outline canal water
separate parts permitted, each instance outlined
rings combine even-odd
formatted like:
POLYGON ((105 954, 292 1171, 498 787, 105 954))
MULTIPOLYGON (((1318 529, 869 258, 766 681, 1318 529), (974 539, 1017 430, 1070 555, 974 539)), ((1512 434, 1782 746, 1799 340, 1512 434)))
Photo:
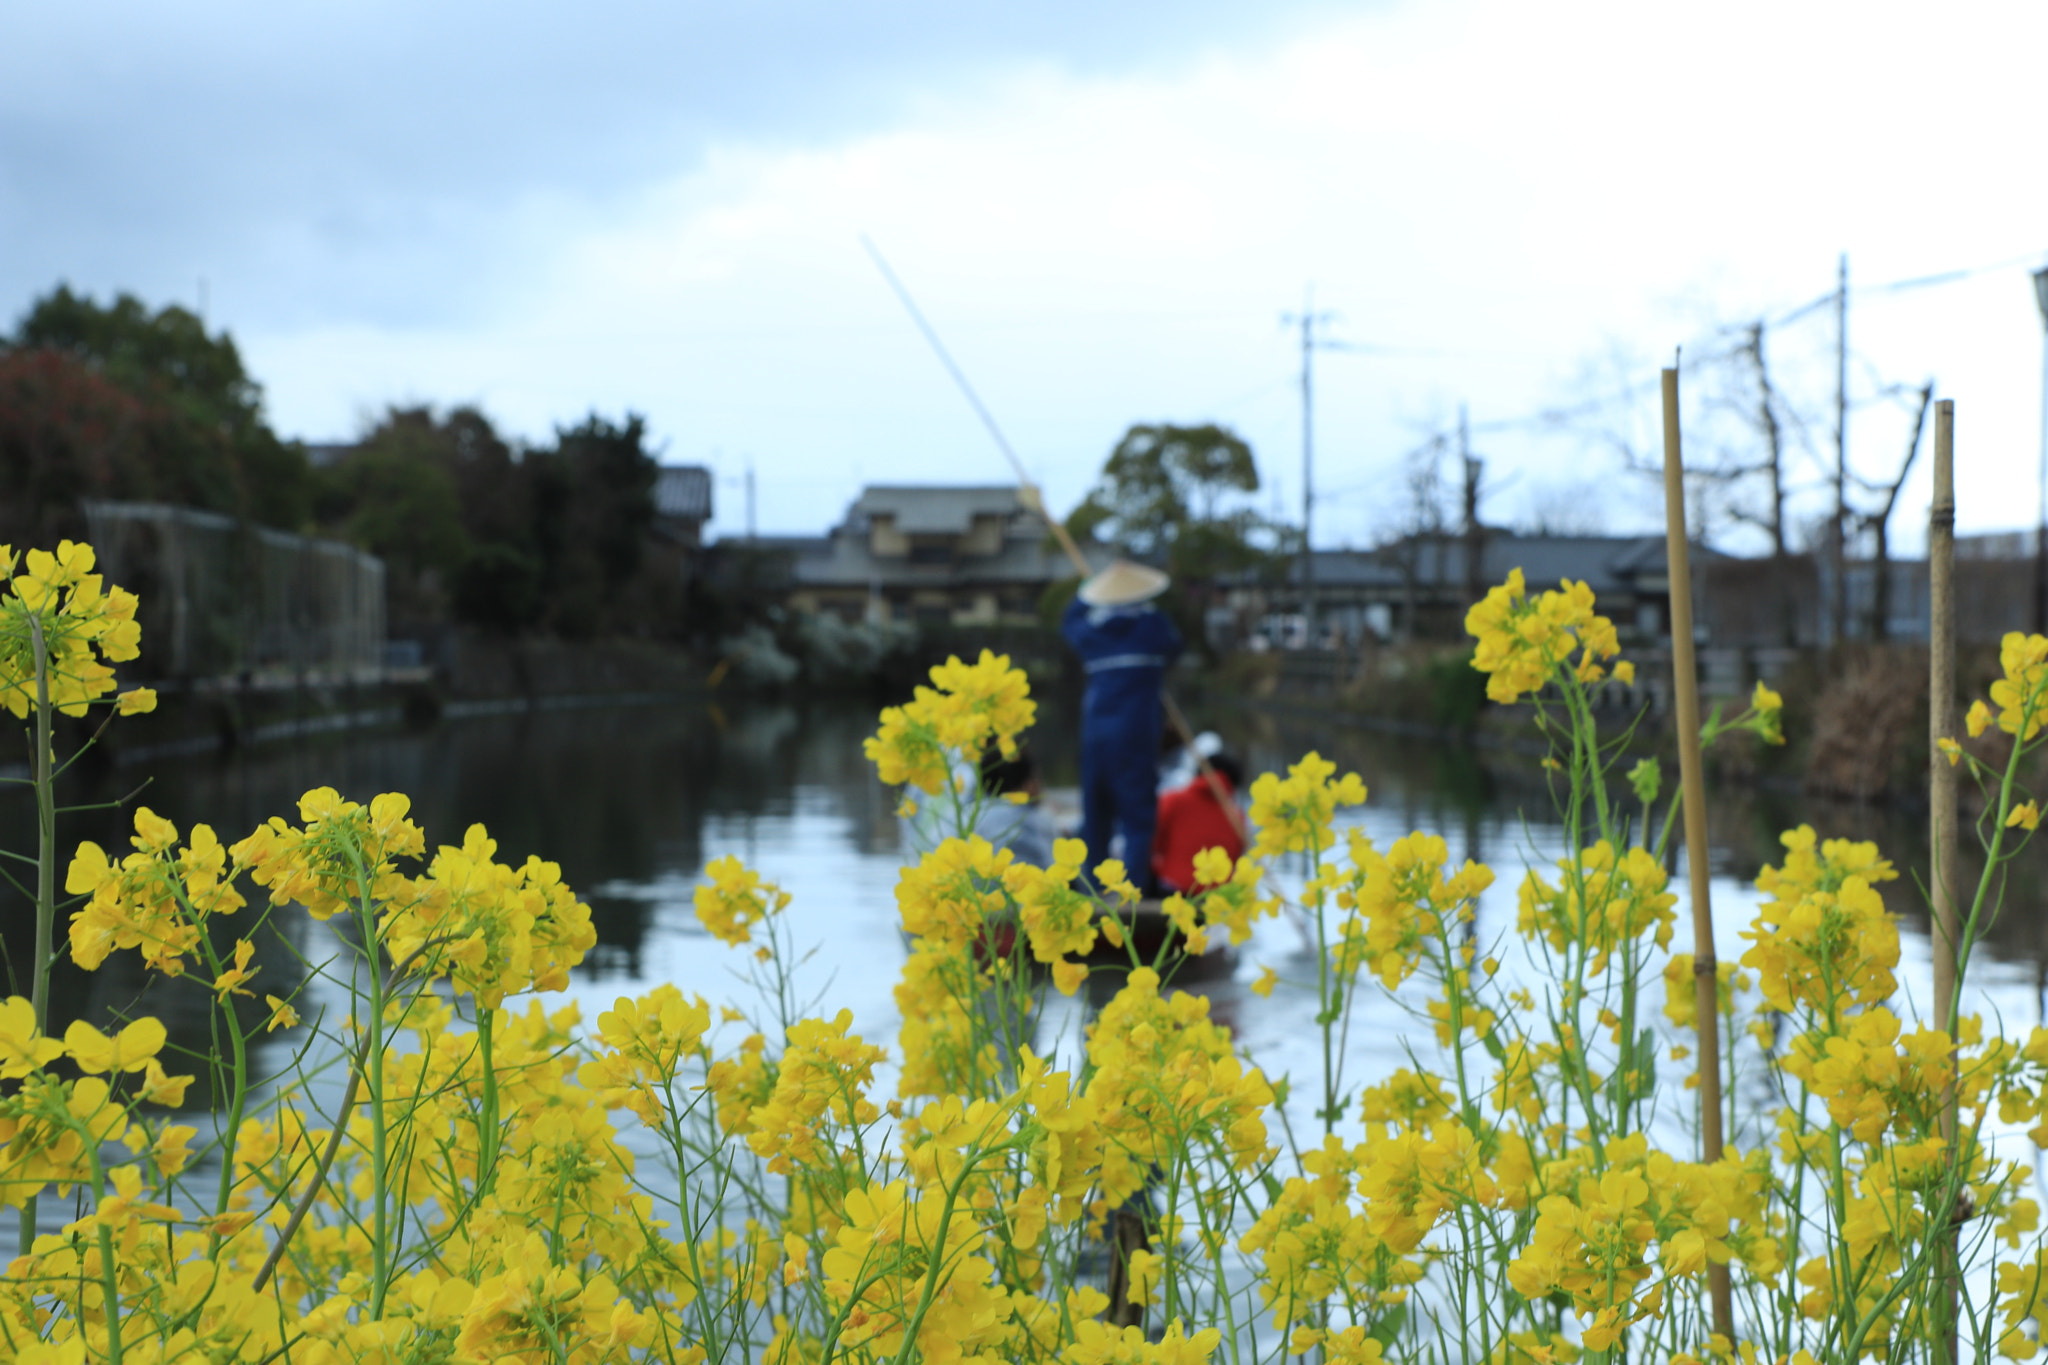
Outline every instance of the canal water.
MULTIPOLYGON (((85 774, 65 791, 74 803, 128 796, 185 828, 204 821, 229 843, 274 814, 295 820, 299 794, 325 784, 360 802, 384 790, 408 793, 430 844, 460 843, 467 825, 484 823, 508 863, 536 854, 553 861, 593 909, 601 942, 569 987, 590 1023, 618 997, 667 981, 714 1001, 745 1000, 748 956, 726 948, 697 925, 690 898, 706 861, 730 852, 791 893, 785 932, 803 955, 798 984, 825 1013, 850 1007, 859 1033, 893 1046, 899 1021, 891 990, 905 953, 892 892, 907 851, 895 794, 879 785, 860 747, 876 722, 871 706, 725 702, 537 710, 443 721, 425 730, 337 734, 85 774)), ((1215 706, 1196 723, 1215 726, 1253 772, 1280 767, 1312 747, 1366 778, 1372 799, 1351 813, 1382 847, 1415 828, 1443 834, 1453 856, 1490 862, 1499 876, 1481 904, 1477 935, 1489 946, 1513 928, 1522 864, 1554 860, 1563 849, 1537 755, 1397 739, 1308 717, 1215 706)), ((1775 835, 1803 811, 1824 834, 1875 838, 1906 874, 1890 893, 1907 926, 1902 994, 1923 1011, 1928 1003, 1928 943, 1910 871, 1926 862, 1920 822, 1863 809, 1832 809, 1716 795, 1713 861, 1717 941, 1724 961, 1740 955, 1758 867, 1780 855, 1775 835)), ((1309 1136, 1322 1056, 1313 995, 1314 959, 1295 921, 1262 922, 1230 978, 1199 987, 1268 1075, 1292 1075, 1294 1131, 1309 1136), (1270 998, 1247 989, 1266 965, 1282 977, 1270 998)), ((1976 1003, 2021 1030, 2041 1021, 2041 912, 2014 903, 1972 971, 1976 1003)), ((1351 1088, 1434 1053, 1419 986, 1391 1000, 1369 987, 1349 1025, 1351 1088)), ((58 1013, 104 1019, 148 999, 128 953, 97 974, 61 973, 55 996, 58 1013)), ((1048 714, 1034 743, 1052 787, 1073 783, 1072 724, 1048 714)), ((1042 1051, 1073 1056, 1087 1005, 1058 1003, 1038 1021, 1042 1051)), ((65 817, 66 846, 86 837, 123 851, 126 814, 90 809, 65 817)), ((31 825, 27 805, 13 788, 0 805, 0 837, 25 850, 31 825)), ((288 954, 266 954, 257 989, 282 994, 298 969, 288 954)), ((29 941, 18 896, 0 920, 11 961, 20 963, 29 941)), ((1690 942, 1689 913, 1681 898, 1678 946, 1690 942)), ((316 982, 308 999, 317 1007, 331 991, 316 982)), ((274 1041, 265 1057, 281 1063, 285 1042, 274 1041)))

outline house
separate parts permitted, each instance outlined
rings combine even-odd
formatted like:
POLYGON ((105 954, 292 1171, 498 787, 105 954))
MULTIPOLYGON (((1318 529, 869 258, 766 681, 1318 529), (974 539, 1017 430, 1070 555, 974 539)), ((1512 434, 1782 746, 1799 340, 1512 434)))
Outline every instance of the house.
POLYGON ((1052 582, 1073 577, 1073 567, 1050 541, 1040 516, 1025 506, 1015 486, 872 485, 865 488, 824 540, 790 546, 790 608, 801 612, 836 615, 847 621, 909 621, 919 624, 986 624, 1034 619, 1041 596, 1052 582))
MULTIPOLYGON (((1519 567, 1532 593, 1555 587, 1563 579, 1588 582, 1606 614, 1626 638, 1655 639, 1669 634, 1669 593, 1663 536, 1524 535, 1488 527, 1480 538, 1476 564, 1470 554, 1473 538, 1461 533, 1405 537, 1371 551, 1316 551, 1308 567, 1317 634, 1352 643, 1365 639, 1458 638, 1468 607, 1519 567)), ((1280 584, 1261 587, 1248 582, 1232 587, 1227 609, 1211 622, 1212 633, 1244 639, 1254 634, 1285 643, 1298 634, 1311 594, 1303 591, 1303 565, 1296 559, 1280 584)), ((1695 545, 1696 566, 1724 558, 1717 553, 1695 545)))
POLYGON ((711 472, 703 466, 661 466, 657 472, 653 493, 655 506, 654 533, 672 543, 694 550, 702 546, 702 529, 713 513, 711 472))

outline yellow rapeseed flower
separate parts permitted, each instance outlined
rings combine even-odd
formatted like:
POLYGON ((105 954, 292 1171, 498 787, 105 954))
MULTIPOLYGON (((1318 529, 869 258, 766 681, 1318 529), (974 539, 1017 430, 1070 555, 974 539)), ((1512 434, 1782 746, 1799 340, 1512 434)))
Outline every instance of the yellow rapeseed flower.
POLYGON ((1761 681, 1755 684, 1750 707, 1754 713, 1756 733, 1765 743, 1781 745, 1785 742, 1782 727, 1783 698, 1761 681))
POLYGON ((133 1021, 111 1038, 83 1020, 75 1020, 67 1029, 64 1041, 65 1049, 82 1070, 90 1075, 141 1071, 155 1058, 167 1040, 166 1027, 156 1018, 147 1017, 133 1021))
MULTIPOLYGON (((1602 663, 1619 653, 1618 637, 1610 620, 1593 612, 1595 598, 1588 584, 1564 579, 1559 588, 1530 600, 1522 571, 1518 568, 1468 611, 1465 630, 1477 640, 1471 666, 1488 676, 1488 697, 1505 705, 1556 680, 1559 669, 1567 669, 1582 683, 1597 682, 1605 673, 1602 663), (1582 655, 1575 667, 1570 660, 1575 651, 1582 655)), ((1634 680, 1631 667, 1626 680, 1634 680)))
POLYGON ((1256 834, 1255 852, 1262 855, 1330 848, 1333 816, 1338 807, 1362 804, 1367 798, 1366 788, 1355 772, 1336 779, 1336 766, 1312 751, 1290 767, 1285 778, 1273 773, 1262 774, 1252 785, 1251 823, 1256 834))
POLYGON ((2000 709, 1998 720, 2000 728, 2024 741, 2032 740, 2048 720, 2048 637, 2012 632, 2003 637, 2000 660, 2005 676, 1992 684, 1989 700, 2000 709))
POLYGON ((23 719, 38 699, 37 662, 31 618, 41 631, 49 704, 66 715, 77 716, 116 686, 113 665, 139 656, 140 630, 134 619, 136 598, 118 587, 103 587, 101 576, 92 572, 96 558, 91 546, 66 540, 53 552, 28 550, 17 573, 17 557, 10 547, 0 544, 0 707, 23 719))
POLYGON ((865 751, 885 785, 909 785, 936 796, 950 784, 957 762, 977 759, 991 743, 1008 757, 1017 753, 1017 737, 1034 722, 1036 709, 1024 671, 1012 667, 1009 658, 984 649, 976 663, 968 666, 955 656, 929 670, 934 687, 917 687, 912 702, 882 711, 880 730, 865 742, 865 751))
POLYGON ((791 896, 772 883, 763 881, 758 873, 746 867, 738 858, 728 855, 709 862, 704 870, 709 882, 697 888, 693 897, 698 918, 708 931, 727 944, 735 947, 750 941, 753 925, 786 907, 791 896))
POLYGON ((14 995, 0 1005, 0 1079, 19 1080, 64 1054, 65 1044, 41 1034, 37 1026, 33 1004, 26 998, 14 995))

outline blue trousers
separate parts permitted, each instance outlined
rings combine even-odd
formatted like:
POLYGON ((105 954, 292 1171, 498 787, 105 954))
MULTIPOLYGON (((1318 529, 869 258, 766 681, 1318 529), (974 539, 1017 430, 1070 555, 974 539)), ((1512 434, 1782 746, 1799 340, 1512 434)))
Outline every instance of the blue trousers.
POLYGON ((1151 852, 1157 820, 1157 777, 1155 761, 1149 749, 1130 753, 1096 752, 1084 746, 1082 783, 1083 813, 1082 837, 1089 850, 1088 871, 1110 854, 1112 832, 1121 832, 1124 842, 1122 857, 1129 880, 1143 890, 1151 880, 1151 852))

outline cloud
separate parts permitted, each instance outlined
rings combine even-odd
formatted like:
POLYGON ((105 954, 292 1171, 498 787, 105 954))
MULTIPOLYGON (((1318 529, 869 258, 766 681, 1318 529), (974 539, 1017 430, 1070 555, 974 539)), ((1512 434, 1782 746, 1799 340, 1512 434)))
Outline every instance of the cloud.
POLYGON ((351 319, 395 326, 488 316, 494 293, 555 241, 610 219, 647 184, 687 172, 719 141, 807 146, 899 120, 929 93, 968 89, 991 73, 1033 63, 1083 73, 1134 68, 1280 30, 1321 6, 1136 3, 1104 7, 1067 0, 1024 6, 911 3, 869 7, 803 0, 737 5, 407 4, 46 5, 12 14, 0 64, 0 295, 24 300, 64 276, 90 288, 136 287, 186 298, 206 273, 246 319, 265 325, 351 319))
MULTIPOLYGON (((1585 394, 1584 359, 1620 344, 1645 378, 1678 346, 1825 292, 1845 247, 1858 284, 2012 256, 2036 244, 2048 197, 2015 141, 2030 126, 2044 16, 1964 9, 1939 29, 1880 5, 1840 14, 1739 1, 1707 15, 1607 3, 1570 12, 1476 0, 1464 4, 1289 9, 1252 21, 1230 7, 854 12, 787 5, 714 16, 621 10, 569 31, 534 10, 316 11, 233 37, 248 11, 208 10, 190 32, 150 18, 103 50, 45 15, 46 42, 103 94, 12 88, 0 55, 0 227, 29 246, 0 256, 20 299, 56 278, 187 298, 199 261, 287 430, 328 437, 392 400, 479 401, 512 430, 536 437, 590 409, 645 411, 676 456, 758 468, 764 527, 818 529, 864 480, 1000 478, 1002 463, 859 249, 862 230, 880 241, 1056 500, 1077 498, 1124 426, 1141 420, 1225 420, 1249 436, 1290 515, 1301 492, 1296 338, 1279 325, 1310 279, 1342 338, 1384 349, 1318 357, 1318 535, 1363 541, 1385 522, 1405 455, 1469 407, 1504 519, 1556 487, 1622 486, 1583 439, 1497 422, 1585 394), (162 182, 161 214, 129 201, 162 182)), ((1876 476, 1899 455, 1874 379, 1939 379, 1968 402, 1964 430, 1986 458, 1965 473, 1964 524, 2008 509, 2035 447, 2041 326, 2016 268, 1944 291, 1857 299, 1855 449, 1876 476)), ((1825 309, 1775 340, 1774 352, 1819 399, 1832 379, 1825 309)))

